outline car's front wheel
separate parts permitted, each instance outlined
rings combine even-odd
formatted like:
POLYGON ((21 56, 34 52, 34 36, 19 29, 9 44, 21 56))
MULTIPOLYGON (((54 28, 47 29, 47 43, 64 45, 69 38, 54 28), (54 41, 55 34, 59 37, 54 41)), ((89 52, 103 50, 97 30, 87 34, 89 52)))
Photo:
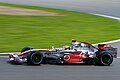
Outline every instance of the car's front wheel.
POLYGON ((29 53, 27 56, 27 63, 30 65, 40 65, 42 63, 43 59, 43 55, 39 52, 35 51, 36 52, 29 53))
POLYGON ((22 47, 21 53, 32 49, 34 48, 27 46, 23 48, 22 47))

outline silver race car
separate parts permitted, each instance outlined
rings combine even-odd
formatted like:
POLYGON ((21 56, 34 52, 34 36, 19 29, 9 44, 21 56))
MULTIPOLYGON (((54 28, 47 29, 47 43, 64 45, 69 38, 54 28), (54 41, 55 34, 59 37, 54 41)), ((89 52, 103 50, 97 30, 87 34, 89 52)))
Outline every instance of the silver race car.
POLYGON ((54 47, 46 49, 34 49, 30 47, 25 47, 20 51, 22 52, 17 53, 13 53, 9 54, 9 61, 12 63, 27 63, 29 65, 39 65, 43 63, 62 63, 60 64, 65 63, 79 63, 83 62, 82 63, 98 65, 109 66, 113 61, 113 57, 116 57, 117 53, 117 52, 116 48, 114 48, 107 44, 98 44, 98 47, 96 47, 89 43, 85 42, 79 42, 75 40, 72 40, 71 45, 72 46, 64 46, 61 48, 54 48, 54 47))

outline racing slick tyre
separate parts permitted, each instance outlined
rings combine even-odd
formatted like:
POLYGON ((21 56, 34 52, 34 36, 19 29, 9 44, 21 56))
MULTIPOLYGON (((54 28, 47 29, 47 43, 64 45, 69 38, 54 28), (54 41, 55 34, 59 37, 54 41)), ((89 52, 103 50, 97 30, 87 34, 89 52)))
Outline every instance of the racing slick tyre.
POLYGON ((21 53, 26 51, 29 50, 34 49, 31 47, 28 46, 24 47, 21 51, 21 53))
POLYGON ((39 53, 41 52, 34 51, 36 52, 29 53, 27 56, 27 61, 28 65, 40 65, 42 63, 43 59, 43 54, 39 53))
POLYGON ((99 53, 98 58, 97 58, 95 63, 98 65, 105 66, 109 66, 113 61, 113 56, 111 55, 112 54, 106 51, 103 51, 99 53))

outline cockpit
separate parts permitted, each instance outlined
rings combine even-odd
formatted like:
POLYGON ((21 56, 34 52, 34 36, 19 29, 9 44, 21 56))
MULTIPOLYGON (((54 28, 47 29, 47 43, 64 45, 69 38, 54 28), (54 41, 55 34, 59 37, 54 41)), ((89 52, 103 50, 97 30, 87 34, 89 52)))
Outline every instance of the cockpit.
POLYGON ((75 51, 84 50, 93 50, 93 47, 89 44, 84 43, 80 42, 72 42, 71 47, 72 50, 77 50, 75 51))

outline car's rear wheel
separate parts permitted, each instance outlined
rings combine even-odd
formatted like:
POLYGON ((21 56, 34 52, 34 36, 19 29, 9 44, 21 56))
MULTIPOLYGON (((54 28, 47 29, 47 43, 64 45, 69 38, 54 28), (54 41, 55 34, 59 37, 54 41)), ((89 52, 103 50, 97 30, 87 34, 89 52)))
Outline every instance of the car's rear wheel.
POLYGON ((27 56, 27 63, 30 65, 40 65, 42 63, 43 59, 43 55, 39 52, 36 51, 36 52, 29 53, 27 56))
POLYGON ((109 66, 113 61, 113 57, 109 52, 105 51, 104 51, 100 53, 97 60, 96 59, 96 64, 105 66, 109 66))

